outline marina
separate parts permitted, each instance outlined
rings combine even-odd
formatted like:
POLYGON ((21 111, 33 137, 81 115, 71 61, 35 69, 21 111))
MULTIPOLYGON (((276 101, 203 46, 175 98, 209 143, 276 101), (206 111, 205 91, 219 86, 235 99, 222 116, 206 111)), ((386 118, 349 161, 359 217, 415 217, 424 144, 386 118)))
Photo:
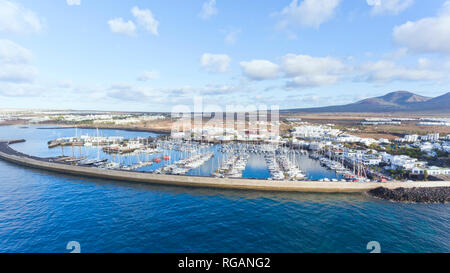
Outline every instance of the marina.
POLYGON ((448 182, 398 182, 394 181, 382 183, 367 180, 361 181, 338 179, 336 171, 327 170, 321 165, 320 161, 330 165, 329 161, 311 159, 304 150, 292 150, 287 147, 279 146, 242 143, 229 143, 225 145, 218 145, 208 143, 162 139, 151 142, 137 140, 140 136, 130 139, 124 138, 124 142, 134 145, 138 142, 143 145, 137 149, 148 149, 147 145, 154 147, 161 153, 143 156, 136 151, 126 156, 102 153, 101 146, 91 147, 77 147, 84 148, 79 157, 58 155, 57 150, 46 147, 47 154, 54 154, 50 157, 43 157, 28 155, 14 149, 10 145, 22 146, 27 145, 27 141, 0 142, 0 158, 21 165, 68 174, 124 181, 183 186, 277 191, 320 192, 362 192, 382 186, 387 188, 412 187, 429 187, 446 186, 448 182), (312 167, 317 163, 322 171, 334 174, 334 178, 308 179, 304 173, 311 174, 312 167), (251 178, 247 170, 255 165, 259 165, 254 173, 259 173, 258 168, 268 170, 269 175, 265 177, 251 178), (301 171, 301 166, 306 167, 306 172, 301 171), (213 174, 216 169, 219 176, 213 174), (301 163, 309 163, 309 169, 307 164, 303 165, 301 163), (262 165, 259 159, 263 158, 262 165))
POLYGON ((108 130, 89 130, 96 133, 90 137, 88 133, 78 137, 79 130, 75 128, 75 136, 58 138, 48 141, 48 150, 60 149, 61 160, 76 165, 118 170, 139 171, 160 174, 209 176, 223 178, 257 178, 278 181, 282 180, 299 181, 309 180, 330 181, 352 181, 351 177, 344 178, 343 173, 347 174, 351 172, 344 167, 334 168, 325 164, 321 157, 319 161, 312 157, 308 157, 309 152, 303 149, 271 144, 254 144, 235 142, 221 144, 193 141, 187 141, 158 136, 127 138, 123 136, 103 136, 103 132, 108 130), (256 169, 249 165, 249 161, 258 166, 256 169), (72 156, 66 157, 67 149, 72 156), (260 171, 263 175, 256 173, 260 171))

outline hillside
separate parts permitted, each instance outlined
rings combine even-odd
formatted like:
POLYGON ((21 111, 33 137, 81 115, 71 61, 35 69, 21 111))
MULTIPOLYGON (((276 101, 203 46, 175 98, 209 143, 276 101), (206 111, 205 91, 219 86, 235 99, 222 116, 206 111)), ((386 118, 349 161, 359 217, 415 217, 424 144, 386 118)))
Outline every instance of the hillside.
POLYGON ((352 112, 356 113, 361 112, 372 112, 376 113, 385 112, 443 112, 450 113, 450 92, 438 97, 432 98, 419 95, 406 91, 398 91, 389 93, 383 96, 365 99, 357 102, 345 105, 321 107, 315 108, 304 108, 284 110, 281 112, 286 113, 298 113, 302 112, 307 113, 346 112, 352 112))

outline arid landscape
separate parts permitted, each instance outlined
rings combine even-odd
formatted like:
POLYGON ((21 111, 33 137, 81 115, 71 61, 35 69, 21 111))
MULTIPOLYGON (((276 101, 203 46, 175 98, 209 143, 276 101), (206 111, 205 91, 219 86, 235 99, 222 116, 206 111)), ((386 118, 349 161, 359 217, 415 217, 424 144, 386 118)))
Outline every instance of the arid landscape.
MULTIPOLYGON (((303 109, 280 110, 280 135, 286 134, 292 127, 292 123, 286 121, 290 119, 299 119, 303 122, 314 124, 332 125, 333 127, 360 137, 377 138, 385 138, 391 140, 410 134, 426 135, 431 133, 450 134, 450 126, 421 125, 418 121, 429 119, 450 119, 450 109, 448 102, 449 93, 434 99, 417 95, 406 91, 399 91, 390 93, 382 97, 365 99, 361 101, 346 105, 303 109), (365 120, 394 119, 402 120, 400 124, 362 124, 365 120), (372 109, 372 112, 361 112, 360 109, 372 109), (335 112, 328 112, 331 110, 343 110, 335 112), (430 105, 434 105, 434 109, 430 110, 430 105), (384 112, 384 108, 391 111, 384 112)), ((163 133, 168 133, 172 131, 175 122, 179 122, 179 118, 171 118, 171 113, 160 113, 166 118, 160 119, 138 121, 125 124, 117 124, 110 122, 103 122, 93 124, 91 120, 79 121, 70 121, 58 118, 56 113, 51 118, 39 121, 42 117, 47 116, 48 112, 41 113, 38 111, 13 109, 5 110, 1 112, 16 114, 14 119, 0 121, 0 125, 11 124, 20 124, 24 125, 29 123, 30 118, 39 119, 35 124, 65 126, 69 127, 76 126, 80 128, 99 128, 122 129, 163 133)), ((218 127, 223 125, 222 121, 216 124, 206 117, 212 114, 205 114, 203 121, 204 125, 218 127)), ((139 115, 139 113, 106 112, 111 115, 120 114, 139 115)), ((81 115, 95 114, 95 112, 74 112, 81 115)), ((248 115, 244 127, 250 128, 248 115)), ((194 125, 193 117, 190 126, 194 125)), ((185 119, 186 125, 190 122, 185 119)))

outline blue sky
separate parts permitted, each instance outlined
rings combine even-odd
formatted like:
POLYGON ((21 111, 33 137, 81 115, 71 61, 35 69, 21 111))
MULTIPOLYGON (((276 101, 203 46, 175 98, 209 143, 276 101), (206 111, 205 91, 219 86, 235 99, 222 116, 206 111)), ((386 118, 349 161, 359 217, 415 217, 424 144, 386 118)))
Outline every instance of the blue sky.
POLYGON ((435 96, 450 91, 450 1, 386 0, 287 0, 280 1, 228 0, 153 1, 61 0, 0 0, 0 108, 38 108, 153 111, 170 111, 175 104, 192 104, 194 96, 203 96, 204 103, 224 106, 230 104, 275 104, 283 108, 324 106, 352 102, 359 99, 398 90, 407 90, 429 96, 435 96))

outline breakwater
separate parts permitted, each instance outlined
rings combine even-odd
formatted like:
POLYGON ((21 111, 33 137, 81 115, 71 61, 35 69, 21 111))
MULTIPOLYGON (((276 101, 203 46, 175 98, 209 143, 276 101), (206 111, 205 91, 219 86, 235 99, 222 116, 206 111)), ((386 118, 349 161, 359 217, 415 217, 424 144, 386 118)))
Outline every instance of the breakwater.
POLYGON ((382 187, 380 187, 367 192, 372 196, 392 201, 405 202, 428 203, 446 203, 450 202, 450 187, 419 188, 405 188, 389 189, 382 187))
POLYGON ((404 188, 445 187, 450 187, 450 181, 422 182, 386 182, 382 183, 364 182, 328 182, 306 181, 277 181, 254 179, 240 179, 190 176, 186 175, 168 175, 129 171, 108 170, 104 169, 89 167, 77 166, 66 163, 56 162, 54 158, 43 158, 31 156, 18 152, 10 147, 8 142, 0 142, 0 159, 24 166, 56 172, 66 174, 123 181, 170 185, 180 186, 199 187, 251 190, 278 191, 343 193, 348 192, 364 192, 375 189, 381 186, 389 189, 404 188))

